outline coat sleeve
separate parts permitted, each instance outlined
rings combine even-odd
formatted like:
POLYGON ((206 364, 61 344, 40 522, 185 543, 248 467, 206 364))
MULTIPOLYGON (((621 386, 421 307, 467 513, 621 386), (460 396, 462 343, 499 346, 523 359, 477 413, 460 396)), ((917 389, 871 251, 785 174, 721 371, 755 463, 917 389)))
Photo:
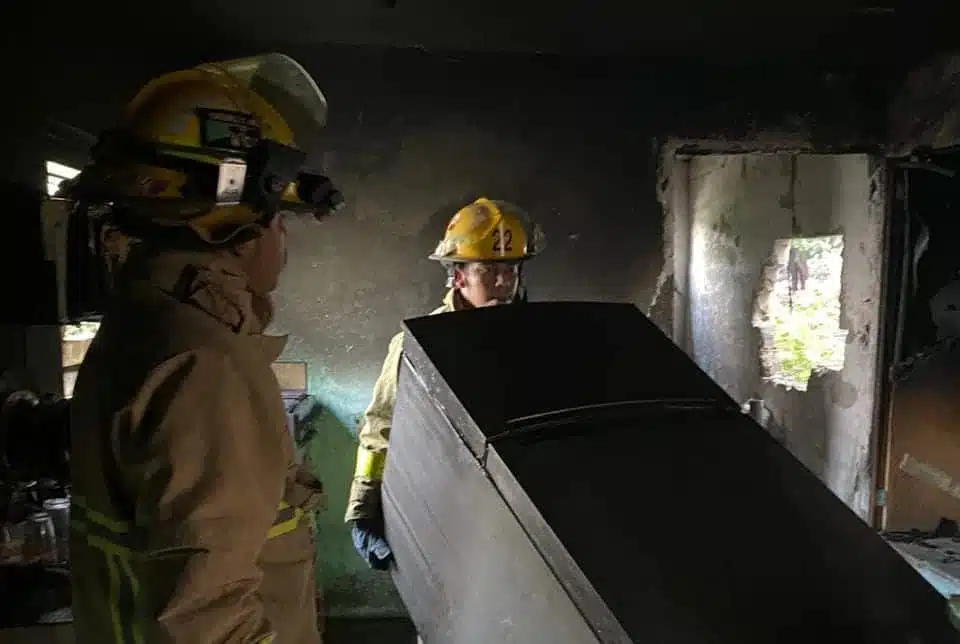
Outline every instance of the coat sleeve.
POLYGON ((228 357, 207 351, 182 355, 155 370, 140 410, 135 410, 134 435, 116 445, 135 445, 126 461, 139 464, 130 483, 137 491, 137 523, 146 528, 146 546, 140 572, 147 606, 154 618, 147 626, 146 644, 174 642, 235 643, 269 643, 274 636, 258 593, 262 575, 258 560, 281 501, 287 464, 280 433, 270 422, 270 411, 256 407, 256 394, 228 357))
POLYGON ((355 469, 345 517, 346 522, 368 518, 378 518, 380 514, 380 484, 386 460, 389 437, 397 394, 398 376, 404 334, 399 333, 391 339, 381 372, 375 384, 371 401, 364 415, 358 434, 358 445, 355 469))

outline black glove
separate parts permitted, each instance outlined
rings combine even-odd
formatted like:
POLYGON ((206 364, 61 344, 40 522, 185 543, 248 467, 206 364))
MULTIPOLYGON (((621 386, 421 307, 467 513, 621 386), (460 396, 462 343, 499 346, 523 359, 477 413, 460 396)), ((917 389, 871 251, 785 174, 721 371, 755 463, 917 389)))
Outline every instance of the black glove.
POLYGON ((358 553, 373 570, 387 570, 390 563, 393 559, 393 553, 383 534, 382 523, 369 520, 358 520, 351 523, 351 535, 354 547, 358 553))

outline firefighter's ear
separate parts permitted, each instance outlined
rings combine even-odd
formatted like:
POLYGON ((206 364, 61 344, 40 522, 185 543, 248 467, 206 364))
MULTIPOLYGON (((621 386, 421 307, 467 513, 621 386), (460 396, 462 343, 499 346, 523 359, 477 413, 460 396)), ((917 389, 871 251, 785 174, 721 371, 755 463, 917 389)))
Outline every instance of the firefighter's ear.
POLYGON ((451 281, 452 288, 461 289, 467 286, 467 282, 466 275, 462 265, 457 265, 452 268, 451 281))

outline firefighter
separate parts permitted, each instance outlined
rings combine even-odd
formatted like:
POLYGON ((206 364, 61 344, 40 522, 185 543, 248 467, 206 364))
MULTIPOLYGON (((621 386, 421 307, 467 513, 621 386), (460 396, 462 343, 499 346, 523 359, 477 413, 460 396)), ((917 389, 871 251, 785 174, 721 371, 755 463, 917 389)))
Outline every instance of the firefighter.
MULTIPOLYGON (((458 211, 448 224, 444 235, 430 259, 440 262, 447 272, 448 291, 441 306, 430 314, 441 314, 469 308, 525 302, 526 294, 522 282, 522 264, 543 250, 544 234, 519 207, 509 203, 481 198, 458 211)), ((401 331, 391 339, 384 363, 358 433, 359 444, 354 475, 345 519, 350 525, 354 547, 370 567, 380 570, 387 569, 393 555, 384 536, 380 490, 397 391, 397 379, 403 339, 401 331)))
POLYGON ((807 281, 809 274, 809 269, 805 254, 802 250, 791 244, 789 251, 787 269, 790 282, 790 291, 795 292, 805 290, 807 281))
POLYGON ((71 409, 73 610, 78 641, 102 644, 231 643, 320 644, 310 512, 322 508, 323 487, 296 458, 272 364, 280 354, 286 339, 264 334, 272 313, 270 298, 286 260, 284 219, 299 213, 316 218, 338 207, 341 197, 325 177, 303 171, 307 150, 324 124, 327 103, 313 80, 295 61, 278 53, 207 65, 162 76, 147 84, 127 107, 118 127, 102 135, 93 151, 93 161, 66 191, 76 217, 86 216, 93 230, 121 231, 130 241, 96 336, 79 371, 71 409))

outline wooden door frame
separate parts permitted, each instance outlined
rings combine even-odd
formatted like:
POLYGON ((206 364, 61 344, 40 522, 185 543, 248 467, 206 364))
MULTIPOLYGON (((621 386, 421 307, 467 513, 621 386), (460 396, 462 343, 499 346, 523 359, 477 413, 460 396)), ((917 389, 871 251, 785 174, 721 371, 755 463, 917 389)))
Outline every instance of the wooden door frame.
POLYGON ((885 181, 886 201, 884 209, 885 219, 883 227, 883 263, 881 269, 881 298, 879 316, 881 323, 878 340, 873 440, 874 462, 874 487, 871 508, 871 525, 877 529, 884 529, 886 521, 886 492, 889 479, 892 432, 892 370, 899 358, 906 300, 904 292, 908 285, 905 267, 911 258, 905 242, 909 235, 908 199, 909 171, 901 167, 898 159, 885 159, 885 181))
MULTIPOLYGON (((902 350, 910 283, 910 265, 914 256, 910 244, 911 234, 910 177, 916 172, 930 171, 936 168, 935 161, 928 163, 918 160, 916 155, 899 157, 887 157, 886 162, 886 197, 884 231, 884 258, 882 270, 881 326, 879 339, 877 404, 874 422, 875 442, 874 501, 872 505, 872 525, 878 529, 886 528, 887 512, 886 496, 892 468, 897 466, 891 462, 893 434, 893 401, 894 369, 905 357, 902 350)), ((928 151, 932 157, 960 152, 960 145, 928 151)))

